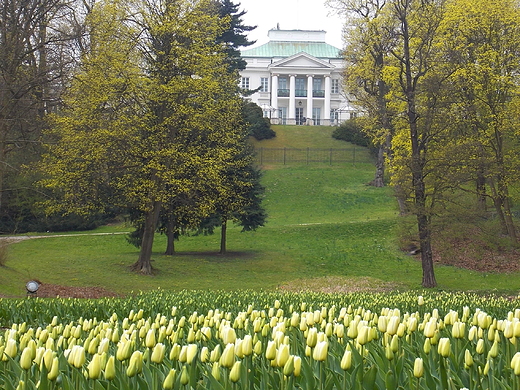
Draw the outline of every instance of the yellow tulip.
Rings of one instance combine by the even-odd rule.
[[[212,375],[218,382],[220,379],[220,368],[218,362],[214,362],[212,368],[211,376]]]
[[[174,386],[175,380],[176,371],[175,369],[171,369],[165,379],[163,383],[163,389],[166,390],[172,390]]]
[[[88,371],[88,375],[89,379],[98,379],[101,373],[101,363],[100,361],[101,355],[95,354],[90,362],[87,367]]]
[[[12,338],[8,338],[6,343],[4,351],[5,354],[10,357],[13,358],[17,355],[18,350],[16,340]],[[3,362],[4,361],[8,361],[7,357],[2,357]]]
[[[105,369],[104,375],[106,380],[110,381],[114,379],[116,375],[115,364],[115,357],[111,355],[108,359]]]
[[[182,369],[180,380],[181,384],[183,385],[187,385],[189,382],[189,375],[186,364],[184,365]]]
[[[21,368],[25,370],[29,370],[30,369],[32,365],[33,353],[32,349],[29,347],[25,347],[23,351],[22,352],[20,359],[20,364]]]
[[[284,367],[285,364],[289,358],[290,354],[290,352],[289,345],[283,344],[281,344],[277,352],[276,357],[276,365],[279,367]]]
[[[313,348],[316,346],[318,337],[317,334],[317,329],[313,327],[311,328],[309,328],[308,331],[306,339],[306,345],[312,348]]]
[[[418,378],[422,377],[424,373],[424,369],[423,360],[422,358],[416,358],[414,364],[414,375],[417,379]]]
[[[156,344],[156,340],[155,329],[151,329],[147,331],[145,341],[145,346],[148,348],[153,348]]]
[[[438,352],[441,356],[446,357],[448,357],[451,351],[451,347],[450,340],[449,338],[441,338],[439,341],[438,348]]]
[[[132,377],[142,372],[143,362],[143,356],[142,352],[138,351],[134,351],[131,356],[130,359],[129,366],[127,370],[127,376]]]
[[[59,362],[58,357],[54,357],[52,363],[51,368],[48,373],[47,376],[48,380],[53,381],[57,379],[59,374]]]
[[[370,334],[370,327],[364,325],[360,327],[360,328],[358,331],[357,341],[360,345],[364,345],[369,342]]]
[[[317,361],[325,361],[327,357],[328,353],[328,342],[326,341],[320,341],[316,346],[313,353],[313,359]]]
[[[474,361],[470,351],[467,348],[465,351],[465,367],[468,368],[472,367],[474,363]]]
[[[292,355],[290,355],[285,364],[283,367],[283,373],[285,376],[289,376],[294,373],[294,356]]]
[[[492,345],[488,354],[488,358],[494,358],[498,356],[498,340],[495,340]]]
[[[239,378],[240,380],[240,375],[241,361],[236,361],[233,365],[231,370],[230,372],[229,379],[234,383],[238,382]]]
[[[234,346],[234,344],[228,344],[223,351],[219,361],[220,365],[221,366],[225,367],[230,368],[232,367],[235,361]]]
[[[198,348],[197,344],[189,344],[187,348],[186,358],[186,362],[189,364],[191,364],[197,354],[198,350]]]
[[[161,343],[157,343],[153,348],[153,349],[150,360],[154,363],[159,364],[161,364],[165,356],[165,349],[166,351],[165,345]]]
[[[269,360],[274,360],[276,357],[277,353],[276,346],[275,342],[271,341],[268,341],[268,344],[266,350],[266,358]]]
[[[350,369],[352,362],[352,352],[349,350],[345,350],[345,352],[342,358],[340,363],[340,367],[345,371]]]

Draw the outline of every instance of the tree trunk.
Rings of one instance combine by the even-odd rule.
[[[384,187],[384,181],[385,159],[385,146],[384,144],[379,147],[378,152],[378,156],[376,162],[376,169],[375,176],[374,180],[369,183],[371,186],[378,187]]]
[[[501,200],[501,204],[503,209],[503,213],[505,225],[505,229],[508,235],[512,242],[517,243],[517,235],[516,230],[512,216],[509,193],[507,185],[504,181],[502,175],[498,180],[497,186],[498,188],[498,194]]]
[[[224,217],[222,220],[221,231],[220,251],[220,254],[224,254],[226,253],[226,249],[227,229],[227,221]]]
[[[154,236],[158,219],[161,209],[161,203],[158,201],[154,201],[151,210],[146,212],[144,229],[140,253],[138,261],[132,266],[132,270],[144,274],[148,275],[152,274],[151,258]]]
[[[420,135],[419,130],[416,100],[416,89],[417,79],[413,77],[411,64],[412,58],[410,47],[411,39],[408,28],[407,15],[402,19],[403,41],[403,60],[405,67],[405,92],[407,103],[407,117],[410,130],[411,152],[411,162],[412,180],[414,193],[415,209],[414,211],[417,218],[420,243],[422,267],[423,273],[422,286],[426,288],[432,288],[437,285],[434,274],[432,250],[431,247],[431,236],[430,221],[426,211],[427,198],[425,180],[424,169],[427,150],[427,137]]]
[[[170,205],[168,216],[167,233],[166,231],[167,239],[167,247],[165,253],[165,255],[174,255],[175,253],[175,246],[174,242],[175,238],[175,224],[173,216],[173,209]]]
[[[483,213],[486,212],[487,208],[486,203],[486,177],[485,179],[483,168],[479,168],[477,171],[476,189],[477,197],[477,207],[478,211]]]

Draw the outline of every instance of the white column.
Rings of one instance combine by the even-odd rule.
[[[307,123],[311,124],[312,125],[314,124],[312,120],[313,110],[313,75],[307,75]]]
[[[323,112],[324,122],[323,120],[324,125],[330,125],[330,119],[331,97],[331,80],[330,75],[326,75],[325,78],[325,83],[324,104],[324,114]]]
[[[289,100],[289,107],[288,120],[288,124],[295,124],[295,104],[296,106],[295,98],[295,75],[290,75],[290,84],[289,89],[290,87]]]
[[[278,108],[278,76],[277,74],[273,74],[271,80],[271,105],[275,110],[272,114],[272,118],[277,118],[279,117]]]

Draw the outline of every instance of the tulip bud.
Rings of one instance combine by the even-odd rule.
[[[424,300],[423,296],[418,296],[418,305],[420,306],[424,305]]]
[[[424,333],[425,337],[430,338],[434,337],[435,332],[437,329],[437,321],[433,318],[427,322],[424,327]]]
[[[161,364],[165,356],[165,345],[161,343],[158,343],[154,346],[150,360],[154,363],[159,364]]]
[[[98,379],[100,375],[101,371],[101,366],[100,361],[101,355],[95,354],[90,362],[87,367],[88,371],[88,375],[89,379]]]
[[[328,353],[328,342],[326,341],[320,341],[316,346],[313,353],[313,359],[317,361],[325,361],[327,357]]]
[[[431,349],[431,343],[430,338],[426,338],[423,347],[423,351],[426,353],[424,354],[429,354]]]
[[[32,350],[30,347],[26,347],[22,352],[20,359],[20,364],[21,368],[25,370],[29,370],[32,364]]]
[[[360,345],[364,345],[369,342],[370,332],[370,327],[363,325],[363,327],[362,325],[358,331],[358,333],[357,340]]]
[[[423,359],[421,358],[416,358],[414,364],[414,375],[416,378],[420,378],[423,376],[424,372]]]
[[[105,371],[104,374],[106,380],[110,381],[114,379],[116,375],[115,364],[115,358],[114,356],[110,356],[105,367]]]
[[[221,356],[219,361],[220,365],[221,366],[225,367],[230,368],[232,367],[235,361],[234,346],[234,344],[227,344]]]
[[[186,357],[186,362],[189,364],[191,364],[197,354],[198,350],[198,348],[197,344],[189,344],[187,348]]]
[[[214,362],[212,367],[212,371],[211,375],[218,381],[220,380],[220,370],[218,362]]]
[[[252,335],[245,335],[243,340],[242,343],[242,352],[244,356],[248,356],[252,355],[253,351],[253,340],[251,336]]]
[[[182,369],[180,380],[181,384],[183,385],[187,385],[189,382],[189,375],[186,364],[184,365]]]
[[[274,360],[276,357],[277,353],[276,349],[276,345],[274,341],[268,341],[268,344],[266,350],[266,358],[269,360]]]
[[[438,348],[438,352],[441,356],[446,357],[448,357],[450,353],[451,349],[450,339],[448,338],[441,338],[439,341]]]
[[[467,348],[465,351],[465,368],[469,368],[473,366],[474,362],[473,358],[470,351]]]
[[[6,343],[4,351],[5,354],[10,357],[13,358],[16,356],[18,351],[17,346],[16,340],[12,338],[8,338]],[[2,357],[2,361],[7,361],[7,358]]]
[[[498,340],[495,340],[492,345],[488,354],[488,358],[493,358],[497,357],[498,353]]]
[[[171,369],[165,379],[163,383],[163,389],[166,390],[172,390],[174,386],[175,380],[176,371],[175,369]]]
[[[143,363],[143,361],[142,352],[138,351],[134,351],[130,358],[129,366],[126,372],[128,377],[132,377],[138,374],[142,371]]]
[[[349,350],[345,350],[345,352],[340,363],[340,367],[345,371],[350,369],[352,362],[352,352]]]
[[[54,357],[52,363],[51,369],[49,371],[47,375],[47,379],[51,381],[53,381],[57,379],[59,374],[59,362],[58,357]]]
[[[238,381],[240,378],[240,373],[241,361],[236,361],[233,365],[231,370],[230,372],[229,379],[234,383],[238,382]]]
[[[317,329],[313,327],[311,328],[309,328],[308,331],[306,341],[306,345],[307,345],[312,348],[313,348],[316,346],[317,340]]]
[[[395,335],[397,333],[398,327],[400,323],[400,317],[395,316],[391,316],[388,321],[387,328],[387,333],[391,335]]]
[[[155,329],[151,328],[146,334],[145,342],[145,346],[148,348],[153,348],[156,344],[156,340]]]
[[[277,352],[276,357],[276,365],[279,367],[284,367],[284,366],[289,358],[290,354],[289,345],[283,344],[281,344]]]
[[[256,355],[260,355],[262,352],[262,345],[261,341],[258,340],[254,345],[253,351],[255,354]]]
[[[294,356],[292,355],[290,355],[285,364],[283,367],[283,373],[285,376],[289,376],[294,373]]]

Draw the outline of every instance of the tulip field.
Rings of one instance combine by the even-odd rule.
[[[516,297],[509,298],[461,293],[429,292],[335,294],[240,291],[189,291],[171,292],[157,290],[124,298],[92,300],[70,299],[0,299],[0,389],[101,389],[231,389],[323,390],[340,389],[520,389],[520,300]]]

